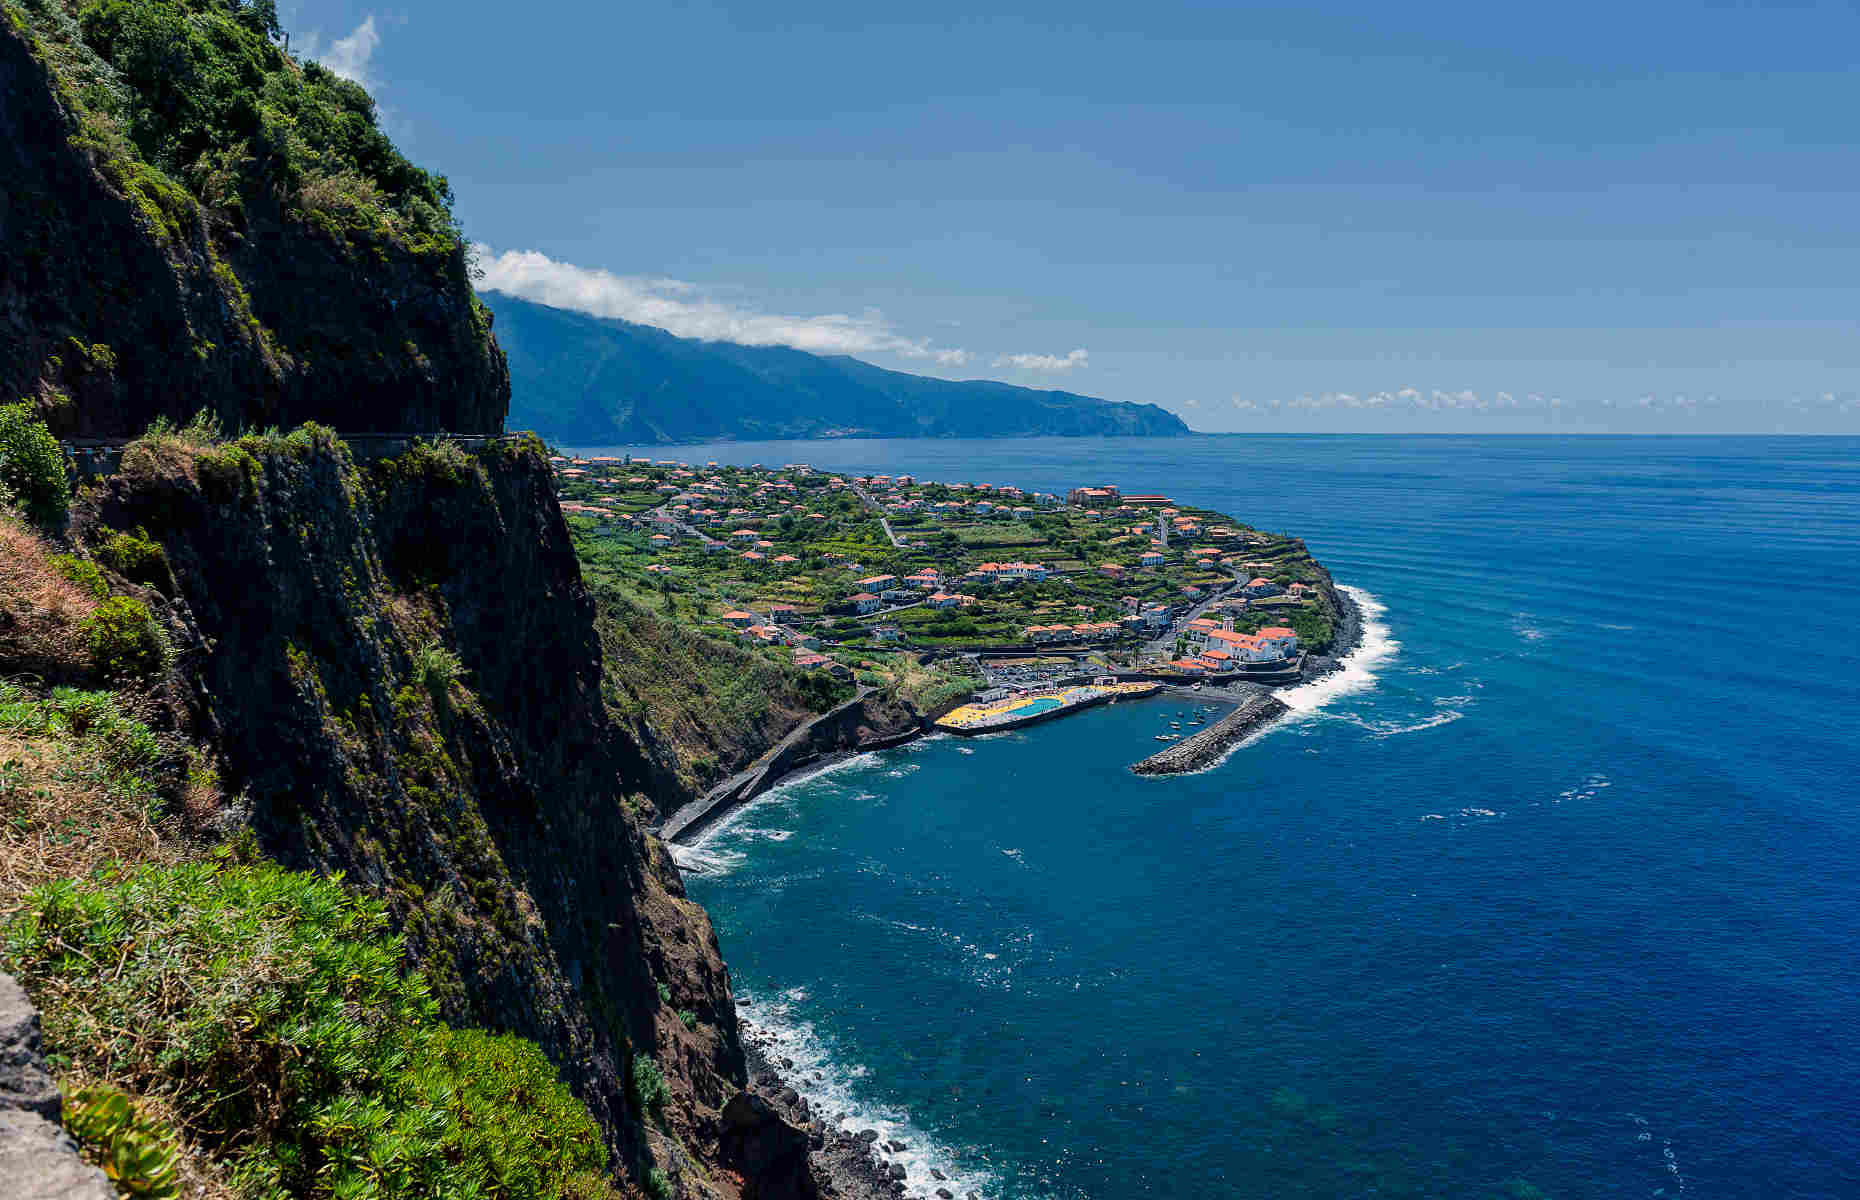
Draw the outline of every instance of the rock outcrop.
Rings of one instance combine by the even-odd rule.
[[[722,1111],[721,1153],[723,1161],[755,1183],[745,1194],[745,1200],[811,1200],[819,1194],[809,1168],[809,1137],[804,1131],[786,1121],[769,1101],[754,1092],[744,1091],[731,1098]]]
[[[60,1127],[61,1096],[43,1060],[38,1013],[12,976],[0,972],[0,1183],[8,1200],[115,1200],[116,1192],[101,1170],[79,1158],[76,1145]]]

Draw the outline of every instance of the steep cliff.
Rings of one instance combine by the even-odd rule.
[[[155,612],[175,652],[167,719],[192,743],[212,748],[223,792],[240,800],[214,820],[253,831],[260,850],[283,865],[335,874],[382,899],[450,1021],[520,1034],[540,1044],[588,1103],[624,1162],[676,1161],[671,1144],[714,1153],[717,1112],[743,1081],[743,1060],[725,973],[706,916],[685,898],[676,871],[629,810],[629,799],[652,773],[633,742],[609,724],[600,697],[601,660],[591,612],[538,442],[503,443],[477,454],[420,445],[399,457],[359,466],[335,436],[312,429],[283,438],[219,447],[160,437],[132,445],[120,471],[80,501],[72,525],[79,542],[103,543],[111,529],[141,529],[166,555],[167,576],[133,591]],[[670,1078],[678,1102],[663,1107],[656,1130],[626,1086],[635,1056],[651,1056]]]
[[[366,92],[282,51],[266,0],[0,0],[0,406],[20,397],[61,436],[135,439],[114,472],[55,504],[0,515],[0,949],[48,1015],[49,1049],[76,1074],[61,1084],[121,1087],[183,1146],[189,1193],[219,1196],[258,1134],[237,1122],[202,1122],[198,1097],[279,1094],[266,1119],[278,1125],[289,1071],[344,1023],[308,1023],[278,1043],[241,1035],[238,1087],[175,1050],[163,1023],[191,970],[220,978],[235,957],[150,962],[172,931],[232,921],[263,970],[264,1011],[219,1013],[249,1034],[286,1011],[311,967],[271,963],[272,935],[317,942],[325,919],[368,928],[373,970],[419,1019],[401,1023],[372,999],[386,1035],[369,1053],[506,1032],[539,1046],[599,1127],[598,1157],[624,1195],[773,1198],[812,1191],[791,1155],[796,1131],[742,1103],[744,1054],[716,937],[643,820],[668,767],[641,747],[650,719],[617,726],[603,701],[602,645],[539,442],[404,443],[360,461],[335,431],[499,432],[509,399],[509,379],[449,210],[449,188],[401,157],[380,133]],[[427,1086],[332,1052],[316,1085],[347,1102],[440,1118],[394,1091]],[[278,1141],[271,1159],[315,1182],[259,1192],[322,1196],[321,1163]],[[112,962],[104,974],[58,930],[74,920]],[[121,1072],[122,1046],[170,1045],[142,1073]],[[513,1071],[499,1103],[554,1104]],[[74,995],[101,1002],[126,1005],[107,1030]],[[497,1195],[568,1195],[564,1190],[508,1183]],[[445,1029],[417,1013],[428,985]],[[365,971],[330,986],[378,992]],[[544,1124],[536,1143],[569,1141]]]
[[[509,403],[508,375],[486,311],[471,292],[465,249],[448,213],[449,188],[401,158],[376,127],[373,104],[363,89],[286,55],[269,37],[267,7],[228,0],[167,0],[81,5],[73,0],[4,0],[0,31],[0,403],[28,396],[62,436],[103,437],[137,434],[159,415],[182,421],[206,406],[230,428],[289,427],[313,419],[347,430],[497,432]]]

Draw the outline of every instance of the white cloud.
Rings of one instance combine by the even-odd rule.
[[[381,39],[375,15],[371,13],[348,35],[333,42],[326,51],[321,51],[321,34],[314,32],[301,35],[297,49],[302,57],[315,60],[333,73],[373,90],[377,82],[370,70],[373,56],[379,47]]]
[[[995,361],[996,366],[1010,366],[1028,370],[1055,372],[1069,371],[1075,368],[1088,366],[1089,353],[1083,348],[1073,350],[1064,356],[1031,353],[1000,355]]]
[[[932,347],[927,340],[910,338],[899,333],[875,309],[861,315],[835,314],[800,316],[765,313],[706,297],[699,286],[680,280],[621,275],[556,261],[537,251],[495,251],[480,243],[472,247],[483,274],[478,289],[499,292],[550,306],[656,326],[679,336],[757,346],[779,345],[821,354],[861,354],[887,352],[951,367],[970,363],[972,355],[965,349]]]
[[[1335,410],[1437,412],[1547,411],[1563,408],[1562,398],[1535,392],[1517,393],[1502,390],[1487,396],[1469,389],[1449,390],[1438,389],[1422,390],[1408,385],[1397,389],[1382,389],[1366,392],[1327,391],[1274,399],[1269,402],[1270,408],[1310,411]],[[1253,402],[1235,394],[1232,405],[1241,410],[1263,410],[1268,404]],[[1671,402],[1673,408],[1695,407],[1697,402],[1678,397]]]

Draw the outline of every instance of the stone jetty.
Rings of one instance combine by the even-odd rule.
[[[1223,719],[1131,766],[1131,770],[1140,775],[1169,775],[1199,770],[1209,766],[1252,731],[1290,711],[1286,705],[1274,696],[1267,694],[1249,698]]]

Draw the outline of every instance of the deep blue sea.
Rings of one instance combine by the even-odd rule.
[[[1128,703],[988,740],[931,739],[780,788],[708,840],[690,890],[712,912],[751,1026],[800,1067],[815,1101],[905,1140],[913,1196],[944,1186],[992,1197],[1509,1197],[1860,1197],[1860,439],[1269,437],[1156,440],[898,441],[713,445],[650,455],[879,470],[1055,490],[1103,481],[1217,508],[1263,528],[1297,533],[1374,614],[1371,639],[1346,673],[1294,695],[1300,713],[1202,775],[1143,781],[1126,772],[1182,703]]]

